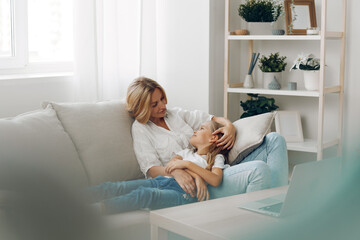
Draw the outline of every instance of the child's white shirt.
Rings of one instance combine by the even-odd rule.
[[[184,159],[182,160],[190,161],[201,167],[205,169],[208,165],[207,161],[206,160],[206,155],[200,155],[193,151],[192,149],[187,148],[185,149],[180,151],[175,154],[178,155],[182,157]],[[225,159],[223,155],[221,154],[217,154],[219,155],[216,155],[213,167],[223,169],[225,168]]]

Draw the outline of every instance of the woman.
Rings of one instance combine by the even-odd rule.
[[[235,129],[231,122],[225,118],[213,116],[200,111],[188,111],[177,108],[169,109],[166,108],[167,100],[165,92],[161,86],[155,81],[144,77],[141,77],[134,80],[129,86],[127,96],[127,106],[129,114],[135,118],[132,128],[132,133],[135,153],[141,170],[146,177],[169,176],[174,177],[183,190],[193,196],[195,196],[196,190],[194,181],[191,175],[182,169],[176,169],[169,174],[165,170],[166,166],[172,157],[174,153],[189,146],[189,140],[194,130],[199,128],[200,124],[206,121],[212,120],[225,126],[219,129],[213,133],[216,134],[222,132],[224,136],[215,142],[225,149],[229,149],[233,146],[235,139]],[[279,135],[274,134],[266,136],[263,144],[246,158],[243,163],[224,169],[222,184],[216,188],[209,186],[210,197],[215,198],[264,189],[273,186],[279,186],[287,184],[287,154],[285,142]],[[270,168],[279,169],[276,175],[272,184],[270,178]]]

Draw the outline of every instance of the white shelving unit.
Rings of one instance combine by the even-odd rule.
[[[224,101],[224,116],[228,117],[229,105],[229,99],[228,94],[232,93],[241,94],[245,94],[249,93],[278,96],[286,96],[309,97],[318,99],[318,106],[317,139],[306,139],[300,143],[287,143],[288,150],[317,153],[317,160],[323,159],[323,149],[337,145],[338,154],[340,155],[342,150],[342,134],[343,112],[344,79],[345,59],[345,41],[346,17],[345,19],[347,0],[342,0],[342,11],[341,9],[342,28],[342,32],[327,31],[326,19],[327,7],[327,0],[321,0],[321,31],[319,35],[284,35],[280,36],[276,35],[230,35],[230,0],[225,0],[225,54]],[[297,90],[298,91],[282,90],[273,90],[257,88],[243,88],[229,83],[229,65],[230,57],[229,47],[231,41],[248,41],[249,51],[249,60],[253,51],[254,42],[259,41],[266,41],[269,40],[278,40],[291,41],[295,40],[306,41],[320,41],[320,75],[319,90],[315,91]],[[339,82],[336,86],[325,87],[325,72],[326,42],[329,40],[337,40],[341,45],[340,68]],[[339,94],[339,117],[337,138],[325,141],[323,137],[324,127],[324,99],[326,94]]]

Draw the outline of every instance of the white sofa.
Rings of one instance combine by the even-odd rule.
[[[46,108],[7,119],[0,119],[0,156],[2,169],[9,163],[16,164],[17,168],[31,168],[47,172],[54,178],[68,185],[81,188],[85,186],[98,184],[104,182],[136,179],[144,177],[139,168],[133,149],[131,133],[132,118],[127,113],[124,102],[118,101],[95,103],[44,104]],[[127,213],[105,216],[106,227],[111,228],[114,232],[117,239],[150,239],[149,215],[147,211],[135,211]]]

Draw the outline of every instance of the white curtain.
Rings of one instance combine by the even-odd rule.
[[[125,98],[128,85],[135,78],[142,75],[146,75],[150,77],[156,78],[156,50],[154,46],[156,45],[156,15],[152,10],[156,9],[156,0],[75,0],[74,10],[75,66],[75,76],[77,91],[76,99],[79,101],[96,101],[112,99],[120,99]]]

